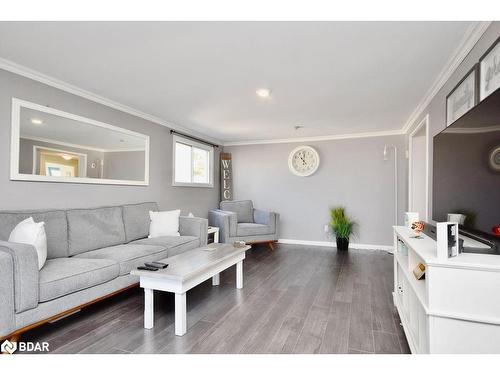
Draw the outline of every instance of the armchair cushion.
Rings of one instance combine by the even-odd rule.
[[[236,212],[237,217],[237,223],[254,223],[253,208],[253,204],[251,200],[242,200],[240,201],[222,201],[220,204],[220,209],[224,211]]]
[[[237,236],[250,236],[263,235],[272,234],[273,232],[272,228],[268,225],[252,223],[239,223],[237,226]]]

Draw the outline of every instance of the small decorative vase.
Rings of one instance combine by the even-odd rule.
[[[500,237],[500,225],[496,225],[492,228],[492,232],[495,236]]]
[[[336,238],[337,250],[342,251],[347,251],[349,246],[349,239],[347,238]]]

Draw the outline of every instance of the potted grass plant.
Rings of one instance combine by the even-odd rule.
[[[350,237],[354,234],[354,228],[357,224],[349,218],[345,213],[345,207],[335,207],[330,210],[330,214],[331,218],[330,225],[332,231],[335,235],[336,238],[337,250],[341,250],[343,251],[348,250]]]

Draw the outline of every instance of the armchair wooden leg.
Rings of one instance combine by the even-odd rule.
[[[270,249],[270,250],[274,251],[275,249],[275,245],[274,247],[275,241],[271,241],[267,243],[269,244],[268,245]]]

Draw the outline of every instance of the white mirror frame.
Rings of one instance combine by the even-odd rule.
[[[10,180],[47,182],[72,183],[116,185],[128,185],[145,186],[149,185],[150,137],[146,135],[108,124],[52,108],[16,98],[12,98],[11,133],[11,151]],[[19,173],[20,130],[20,114],[21,108],[27,108],[85,123],[120,132],[145,139],[145,172],[143,181],[127,180],[104,179],[84,177],[63,177],[47,176]]]

